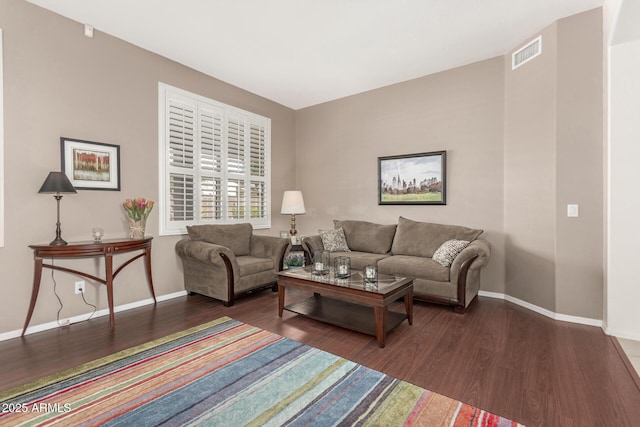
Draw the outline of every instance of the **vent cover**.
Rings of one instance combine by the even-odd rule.
[[[513,70],[533,59],[541,54],[542,46],[541,36],[538,36],[537,38],[528,43],[524,46],[513,53],[512,58],[512,70]]]

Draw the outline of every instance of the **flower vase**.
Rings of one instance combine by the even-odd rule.
[[[131,218],[128,218],[129,224],[129,238],[139,239],[144,238],[145,233],[146,219],[135,220]]]

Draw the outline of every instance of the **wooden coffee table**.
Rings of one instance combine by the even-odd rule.
[[[318,276],[312,274],[309,267],[283,271],[278,273],[278,313],[281,318],[284,310],[303,315],[327,323],[367,334],[376,336],[379,347],[384,349],[387,333],[407,319],[410,326],[413,322],[413,278],[398,277],[380,274],[377,284],[364,283],[361,272],[354,272],[349,279],[334,279],[332,270],[328,275]],[[313,296],[301,301],[285,306],[285,291],[287,287],[313,292]],[[388,310],[390,304],[404,296],[405,314]]]

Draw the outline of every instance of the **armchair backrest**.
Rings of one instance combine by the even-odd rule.
[[[242,224],[216,225],[211,224],[203,225],[187,226],[187,230],[189,237],[193,240],[208,242],[229,248],[234,255],[239,256],[249,255],[251,247],[252,225],[247,222]]]

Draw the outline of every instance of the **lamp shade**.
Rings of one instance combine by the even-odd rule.
[[[64,172],[50,172],[46,179],[42,185],[38,193],[77,193],[77,192]]]
[[[284,194],[281,209],[281,214],[305,214],[305,209],[303,196],[301,191],[285,191]]]

